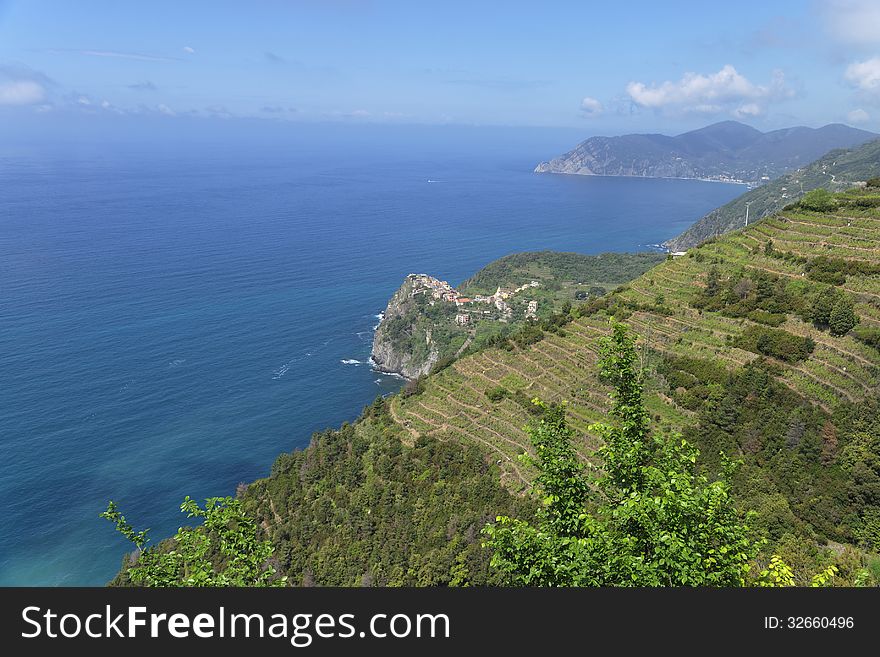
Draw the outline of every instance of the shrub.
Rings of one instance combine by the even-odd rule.
[[[510,394],[507,389],[500,385],[488,388],[485,393],[488,399],[493,402],[499,402]]]
[[[829,325],[830,331],[833,335],[840,336],[844,335],[854,328],[859,321],[858,317],[854,311],[854,306],[852,301],[847,295],[841,295],[835,304],[829,318]]]
[[[861,208],[873,208],[880,207],[880,197],[876,196],[867,196],[865,197],[858,197],[850,201],[851,205]]]
[[[841,258],[830,258],[826,256],[819,256],[809,261],[805,267],[809,278],[813,280],[839,286],[845,283],[846,279],[847,265],[846,261]]]
[[[819,326],[826,326],[829,324],[832,311],[840,296],[840,292],[833,288],[827,288],[818,294],[813,303],[807,317]]]
[[[749,326],[735,342],[735,346],[740,348],[787,362],[794,362],[806,359],[815,347],[814,341],[808,337],[797,336],[781,329],[766,328],[758,326]]]
[[[827,190],[823,188],[818,188],[808,192],[799,202],[799,206],[804,209],[819,212],[828,212],[836,210],[839,205],[833,195]]]
[[[748,313],[747,317],[753,321],[775,327],[777,327],[786,321],[786,315],[781,313],[772,313],[762,310],[755,310]]]

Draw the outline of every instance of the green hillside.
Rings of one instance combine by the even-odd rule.
[[[798,206],[664,262],[610,294],[576,305],[561,321],[534,327],[527,340],[506,338],[367,408],[357,423],[315,435],[310,448],[278,457],[270,476],[241,489],[242,504],[274,543],[276,568],[296,585],[481,585],[506,583],[481,545],[480,529],[500,513],[527,519],[535,504],[525,493],[536,473],[517,456],[533,449],[524,427],[544,410],[530,401],[566,402],[569,422],[576,432],[576,453],[591,463],[601,439],[588,428],[596,421],[608,421],[609,388],[597,375],[599,339],[609,334],[611,316],[623,321],[639,334],[639,365],[646,378],[646,405],[659,431],[677,430],[701,452],[696,466],[711,479],[724,469],[722,453],[743,461],[732,482],[736,507],[756,511],[751,525],[767,542],[753,569],[765,568],[770,554],[780,555],[793,568],[795,583],[808,584],[814,574],[834,564],[833,585],[880,582],[880,191],[871,187],[810,199],[810,208]]]
[[[868,206],[880,201],[868,190],[838,195],[839,209],[822,213],[795,208],[661,264],[614,294],[575,309],[571,322],[527,348],[511,344],[471,356],[426,381],[422,394],[392,399],[391,412],[413,440],[429,436],[483,446],[501,468],[503,481],[513,491],[523,491],[533,475],[516,457],[530,446],[523,428],[529,419],[529,399],[536,396],[551,401],[569,401],[569,420],[581,436],[579,452],[588,460],[599,442],[587,427],[605,416],[610,406],[606,388],[596,377],[597,339],[607,333],[609,314],[622,318],[642,336],[643,365],[649,372],[648,405],[662,426],[680,428],[703,450],[705,467],[712,469],[718,449],[745,459],[737,493],[761,514],[761,523],[773,539],[801,546],[830,542],[868,545],[874,549],[880,498],[880,418],[876,398],[880,376],[880,210]],[[832,306],[845,309],[849,301],[860,324],[838,336],[826,326],[829,317],[814,319],[813,314],[830,300]],[[836,285],[822,282],[844,270]]]
[[[880,141],[875,140],[856,148],[833,150],[811,164],[754,189],[702,217],[682,234],[663,243],[672,251],[684,250],[696,246],[706,240],[745,226],[747,203],[749,206],[749,219],[750,223],[779,211],[784,207],[800,199],[804,193],[816,188],[822,187],[834,190],[846,190],[854,184],[880,175]]]
[[[555,294],[560,300],[575,301],[578,292],[583,292],[585,297],[589,294],[590,288],[596,286],[611,289],[638,276],[664,259],[663,254],[654,252],[632,253],[606,253],[595,255],[547,251],[512,254],[493,261],[459,286],[462,292],[472,295],[493,293],[497,287],[517,287],[533,280],[541,282],[543,287],[553,292],[565,291],[563,295]]]

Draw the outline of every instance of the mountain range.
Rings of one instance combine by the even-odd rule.
[[[613,137],[596,136],[583,141],[568,153],[538,165],[534,172],[597,175],[686,178],[744,182],[754,184],[765,182],[812,162],[832,149],[859,146],[880,136],[874,133],[840,124],[830,124],[816,129],[802,126],[763,132],[737,121],[724,121],[675,136],[656,134],[631,134]]]

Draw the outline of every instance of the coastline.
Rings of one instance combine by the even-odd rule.
[[[712,178],[665,176],[649,176],[637,175],[615,174],[606,174],[570,172],[562,171],[538,171],[539,164],[532,173],[591,177],[614,178],[658,179],[659,180],[688,180],[738,185],[754,188],[761,185],[757,182],[753,182],[737,180],[723,180]]]

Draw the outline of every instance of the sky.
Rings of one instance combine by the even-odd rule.
[[[555,127],[608,135],[642,131],[675,134],[720,120],[737,119],[763,130],[796,125],[820,126],[835,121],[880,132],[880,0],[856,0],[697,2],[523,2],[517,1],[251,0],[247,2],[158,0],[137,3],[97,0],[0,0],[0,136],[18,131],[59,134],[85,123],[118,122],[146,127],[173,121],[254,119],[300,123],[435,124]]]

